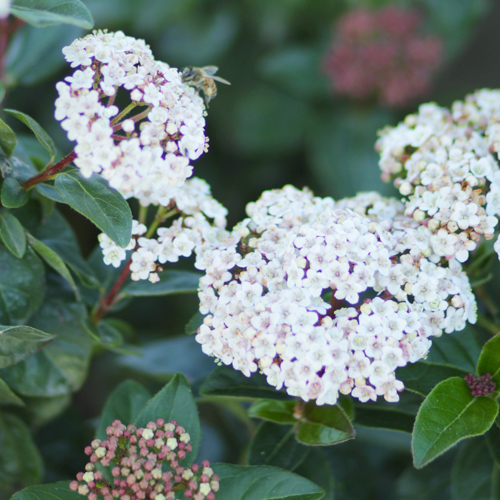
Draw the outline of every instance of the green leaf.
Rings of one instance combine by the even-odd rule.
[[[335,488],[333,472],[329,462],[322,450],[316,447],[315,448],[309,447],[309,452],[306,458],[293,472],[308,479],[320,487],[325,491],[325,496],[320,500],[334,500],[335,494]]]
[[[0,118],[0,146],[8,158],[11,156],[17,144],[16,136],[12,129],[2,120]]]
[[[17,363],[29,357],[38,351],[55,338],[55,336],[33,328],[28,326],[14,326],[10,327],[0,326],[0,369]]]
[[[27,249],[26,253],[22,259],[15,257],[4,247],[0,246],[0,324],[13,324],[26,323],[42,302],[44,294],[44,267],[41,261],[31,249]]]
[[[415,415],[409,412],[401,411],[397,405],[393,407],[388,407],[373,405],[360,404],[355,406],[355,424],[367,427],[395,430],[411,433],[413,429],[415,420]]]
[[[29,421],[32,427],[37,429],[45,425],[49,422],[53,420],[69,407],[72,401],[69,394],[52,397],[33,397],[23,396],[23,400],[25,404],[25,411],[29,416]]]
[[[305,444],[314,445],[330,445],[353,439],[355,435],[354,429],[349,419],[342,408],[338,404],[334,406],[329,405],[317,406],[314,401],[306,403],[303,414],[296,426],[297,439]]]
[[[124,297],[131,296],[137,297],[142,296],[159,296],[183,293],[196,293],[199,285],[199,280],[203,274],[189,271],[180,271],[174,270],[172,271],[166,271],[159,273],[160,281],[156,283],[152,283],[146,280],[134,281],[127,284],[123,289],[120,295]]]
[[[102,440],[106,439],[106,428],[111,425],[115,419],[119,419],[125,426],[133,423],[151,398],[150,392],[143,385],[131,380],[127,380],[118,386],[109,397],[106,402],[102,412],[99,425],[96,434],[96,438]]]
[[[79,389],[86,379],[91,353],[91,341],[82,324],[87,315],[84,307],[80,304],[52,298],[46,300],[32,321],[33,325],[57,337],[40,352],[12,366],[0,371],[0,377],[4,378],[11,388],[21,395],[46,397],[61,396]]]
[[[265,466],[248,466],[224,464],[214,464],[213,469],[219,476],[220,489],[217,493],[217,500],[318,500],[324,496],[324,491],[314,483],[296,474],[273,467]]]
[[[26,235],[24,229],[16,217],[9,213],[0,214],[0,236],[6,247],[10,250],[12,254],[19,258],[24,256],[26,249]]]
[[[451,496],[452,500],[490,500],[498,496],[491,496],[492,483],[491,485],[493,467],[494,465],[485,443],[484,439],[475,439],[464,443],[460,448],[455,458],[451,473]]]
[[[463,439],[483,434],[491,427],[498,413],[498,403],[493,399],[486,397],[472,398],[469,387],[463,379],[455,377],[446,380],[437,385],[424,401],[417,415],[412,438],[412,448],[414,465],[418,468],[423,467]]]
[[[490,429],[485,435],[485,440],[492,458],[498,467],[500,467],[500,429],[497,425],[493,425]]]
[[[35,237],[28,233],[27,238],[31,246],[43,260],[67,281],[73,290],[78,301],[80,300],[80,295],[73,278],[69,270],[60,256],[49,247]]]
[[[488,373],[492,376],[492,379],[496,385],[495,395],[498,395],[500,391],[500,334],[497,334],[487,342],[483,347],[480,354],[477,366],[477,371],[480,375],[484,375]]]
[[[25,124],[34,134],[42,146],[46,149],[49,154],[52,161],[56,154],[56,148],[54,143],[52,139],[38,123],[32,118],[28,115],[19,111],[11,109],[5,109],[4,111],[10,114]]]
[[[425,396],[430,393],[433,388],[440,382],[445,379],[457,376],[461,377],[465,376],[468,372],[461,368],[454,366],[436,363],[432,363],[425,361],[420,361],[413,364],[409,364],[403,368],[399,368],[397,372],[397,377],[405,384],[405,389],[416,393]]]
[[[72,491],[69,487],[70,481],[63,481],[61,482],[31,486],[20,491],[13,496],[10,500],[82,500],[82,496],[76,492]]]
[[[24,406],[24,402],[16,395],[2,379],[0,379],[0,405],[7,405]]]
[[[200,393],[204,395],[219,396],[229,396],[259,399],[272,399],[285,400],[291,398],[283,391],[278,391],[267,383],[265,376],[258,373],[253,373],[251,377],[246,377],[242,373],[231,368],[232,367],[221,366],[216,369],[209,375],[205,379],[200,388]]]
[[[11,13],[27,22],[27,23],[37,27],[42,27],[57,24],[71,24],[86,29],[91,29],[94,23],[91,14],[83,3],[79,0],[14,0],[11,9]]]
[[[200,444],[201,436],[201,428],[197,408],[187,381],[183,375],[177,374],[168,384],[151,399],[134,421],[135,427],[144,427],[150,422],[162,418],[167,422],[174,420],[180,425],[184,427],[186,431],[191,437],[192,452],[181,462],[184,466],[192,464],[197,455]]]
[[[29,430],[25,423],[17,417],[8,413],[0,413],[0,470],[2,471],[0,475],[0,495],[3,489],[3,492],[11,493],[21,485],[27,485],[36,483],[41,480],[43,464],[40,454],[34,443]]]
[[[124,247],[128,245],[131,238],[132,216],[131,210],[124,198],[115,190],[110,187],[105,179],[95,174],[89,179],[84,178],[76,172],[64,173],[58,175],[55,182],[55,189],[71,207],[86,217],[111,238],[118,245]]]
[[[26,204],[28,200],[28,195],[27,191],[23,189],[19,181],[13,177],[9,177],[4,180],[2,187],[1,194],[1,201],[3,206],[7,208],[17,208],[22,206]]]
[[[188,335],[191,335],[197,332],[198,329],[203,323],[205,316],[198,311],[190,318],[190,319],[186,325],[185,326],[184,333]]]
[[[270,422],[262,422],[259,426],[251,441],[248,456],[248,465],[268,465],[278,467],[286,470],[293,471],[305,460],[312,448],[299,443],[296,439],[295,433],[292,427],[277,424]]]
[[[293,424],[297,423],[297,417],[294,416],[294,411],[297,404],[296,400],[287,401],[271,400],[262,400],[253,404],[248,413],[250,417],[256,417],[282,424]]]

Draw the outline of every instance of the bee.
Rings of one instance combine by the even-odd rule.
[[[198,91],[203,90],[205,102],[207,107],[211,99],[215,98],[217,94],[217,89],[215,83],[215,81],[230,85],[230,82],[218,76],[214,76],[218,69],[218,67],[214,66],[196,67],[188,66],[183,69],[181,76],[183,82],[194,87]]]

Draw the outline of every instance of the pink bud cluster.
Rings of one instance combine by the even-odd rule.
[[[471,390],[471,395],[474,397],[484,396],[490,394],[494,392],[496,388],[496,385],[489,373],[485,374],[478,378],[471,373],[467,374],[469,375],[464,376],[464,379],[468,385]]]
[[[185,498],[196,500],[214,500],[219,487],[219,477],[213,473],[208,461],[203,461],[201,467],[196,463],[189,467],[183,467],[179,462],[192,450],[189,434],[175,420],[167,423],[162,419],[147,424],[146,428],[137,428],[132,425],[126,426],[116,419],[106,430],[108,438],[103,441],[97,439],[85,448],[85,452],[91,459],[85,468],[86,472],[78,472],[76,481],[70,482],[70,489],[93,500],[110,500],[117,498],[124,500],[172,500],[180,497],[181,492]],[[111,468],[112,482],[107,479],[108,475],[102,473],[103,467]]]
[[[324,62],[325,71],[332,81],[333,88],[337,93],[360,99],[377,98],[382,104],[393,107],[405,106],[416,97],[426,92],[429,87],[432,74],[441,63],[442,43],[438,36],[420,35],[422,20],[417,11],[404,9],[394,6],[389,6],[376,11],[367,10],[363,8],[352,10],[340,18],[335,29],[336,38]]]

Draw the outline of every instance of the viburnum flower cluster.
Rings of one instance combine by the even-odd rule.
[[[125,35],[121,32],[111,33],[96,31],[62,49],[66,59],[76,71],[57,84],[58,98],[55,103],[55,117],[66,131],[69,140],[76,142],[74,163],[85,178],[98,172],[126,198],[135,197],[144,205],[161,204],[172,186],[181,185],[193,172],[189,161],[197,159],[207,148],[207,139],[204,132],[205,120],[205,108],[195,89],[183,83],[178,70],[154,59],[149,46],[143,41]],[[120,109],[117,103],[123,99],[130,104]]]
[[[213,472],[208,461],[202,462],[201,468],[197,463],[188,468],[180,465],[179,461],[185,459],[187,454],[192,451],[189,434],[175,421],[167,423],[162,419],[147,424],[146,428],[137,428],[132,425],[126,426],[116,419],[106,430],[108,437],[104,442],[96,439],[84,451],[91,458],[85,468],[86,472],[77,473],[77,481],[70,482],[70,489],[93,500],[118,498],[122,500],[172,500],[178,498],[191,498],[195,500],[215,500],[214,492],[219,491],[219,478]],[[110,468],[112,482],[108,479],[110,475],[103,473],[103,468]]]
[[[194,252],[197,257],[195,265],[198,269],[204,269],[205,254],[210,252],[229,237],[229,233],[225,230],[227,210],[211,196],[209,186],[204,180],[197,178],[190,178],[183,185],[171,187],[165,194],[164,202],[168,204],[168,215],[176,217],[170,227],[158,227],[156,237],[148,237],[144,236],[147,230],[146,226],[137,221],[133,221],[132,238],[127,247],[120,247],[104,233],[98,235],[103,254],[105,264],[119,267],[126,258],[128,250],[134,250],[131,256],[132,262],[130,267],[132,280],[148,280],[156,283],[159,279],[157,271],[160,266],[168,262],[177,262],[180,257],[188,257]]]
[[[442,43],[437,36],[421,34],[422,18],[416,11],[404,9],[396,6],[389,6],[378,10],[359,9],[351,10],[339,19],[335,28],[335,40],[324,62],[324,70],[331,79],[333,88],[337,93],[359,99],[375,98],[385,105],[393,107],[404,106],[427,91],[430,85],[432,75],[441,63]]]
[[[465,102],[455,102],[450,111],[431,103],[420,106],[418,113],[410,115],[398,126],[382,130],[376,148],[380,153],[380,166],[383,180],[392,180],[404,197],[405,213],[424,225],[432,232],[431,241],[432,250],[437,256],[449,258],[453,257],[464,263],[482,237],[492,239],[500,210],[500,172],[497,155],[500,150],[500,91],[482,90],[466,97]],[[498,253],[500,249],[498,241],[495,245]]]
[[[475,322],[475,302],[467,278],[456,259],[451,259],[444,265],[432,258],[429,229],[404,215],[402,203],[385,199],[374,193],[335,203],[331,198],[315,198],[310,191],[287,186],[282,189],[264,192],[258,201],[247,206],[248,218],[236,226],[227,245],[213,252],[204,277],[200,281],[200,311],[207,315],[196,336],[204,351],[247,375],[260,370],[267,378],[268,383],[306,401],[314,399],[319,404],[335,404],[340,393],[349,394],[363,402],[382,396],[388,401],[398,401],[404,383],[396,379],[395,370],[424,357],[431,345],[429,338],[464,328],[466,320]]]
[[[471,395],[474,397],[486,396],[486,395],[494,393],[497,386],[488,372],[480,377],[473,376],[472,372],[463,377],[471,391]]]

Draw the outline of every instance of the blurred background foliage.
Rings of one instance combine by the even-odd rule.
[[[286,183],[310,187],[317,195],[341,198],[367,189],[394,195],[393,187],[380,181],[374,145],[378,128],[396,124],[422,102],[433,101],[446,106],[480,87],[500,87],[500,30],[500,3],[484,0],[400,0],[391,4],[414,7],[423,15],[426,30],[443,38],[444,60],[430,92],[402,110],[387,109],[372,103],[360,103],[334,94],[321,66],[332,42],[335,22],[350,9],[388,5],[380,0],[84,0],[95,20],[95,29],[122,30],[127,34],[147,40],[155,56],[176,67],[218,65],[220,75],[231,82],[231,86],[218,85],[219,96],[210,104],[207,121],[210,151],[194,164],[195,174],[211,183],[214,196],[228,208],[230,225],[244,217],[245,204],[258,198],[262,190],[282,187]],[[204,356],[192,336],[184,335],[184,326],[197,309],[197,298],[191,294],[181,296],[138,299],[117,314],[135,326],[128,339],[139,343],[146,349],[144,358],[105,353],[95,359],[86,385],[76,396],[74,404],[55,420],[44,425],[67,401],[53,402],[55,407],[33,400],[32,411],[40,421],[37,442],[47,461],[46,481],[71,477],[84,463],[83,447],[92,435],[94,421],[111,390],[124,379],[132,376],[156,391],[174,372],[184,372],[196,390],[204,376],[214,368],[212,360]],[[336,486],[329,485],[328,498],[348,499],[449,499],[448,477],[453,461],[453,453],[434,462],[432,470],[414,471],[410,464],[409,435],[362,429],[355,441],[321,450],[327,455]],[[60,49],[85,32],[69,25],[38,29],[25,25],[13,39],[7,57],[7,77],[13,85],[3,104],[30,114],[52,135],[63,155],[73,149],[54,118],[55,83],[70,73]],[[200,455],[214,461],[239,462],[258,423],[247,419],[236,404],[222,400],[202,402],[203,440]],[[96,230],[74,213],[67,212],[87,256],[96,245]],[[18,132],[25,132],[12,120],[7,120]],[[371,470],[361,482],[359,470]]]

